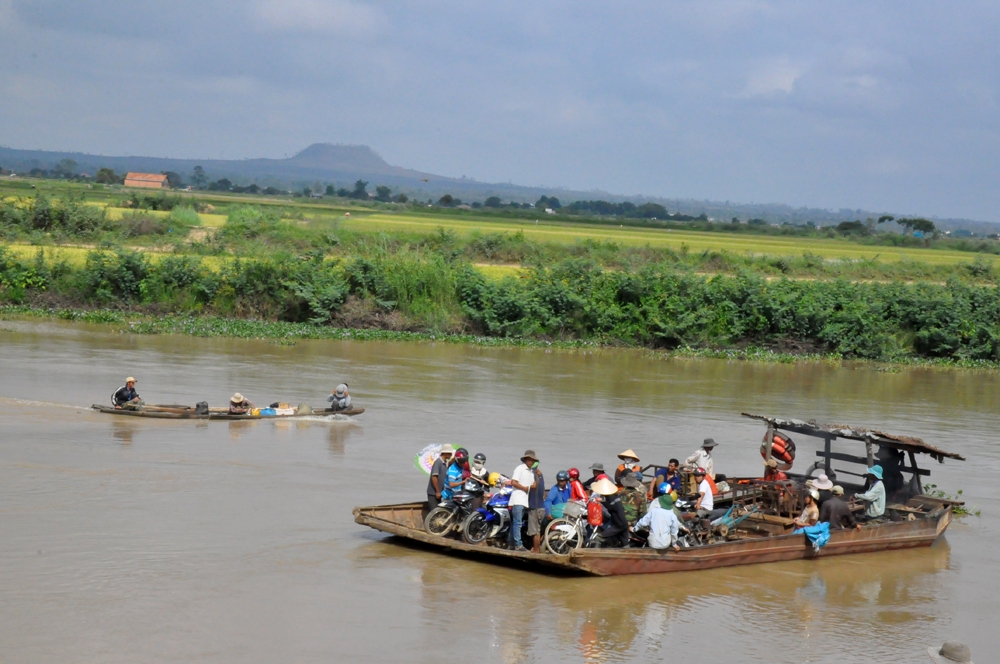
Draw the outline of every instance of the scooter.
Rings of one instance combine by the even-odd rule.
[[[509,486],[503,486],[499,492],[492,495],[487,504],[468,514],[461,525],[462,540],[470,544],[480,544],[489,540],[506,539],[512,520],[508,503],[513,489]]]
[[[442,501],[439,505],[429,512],[424,522],[425,531],[433,535],[444,536],[456,529],[461,528],[468,515],[474,512],[472,507],[476,498],[481,497],[486,490],[479,481],[468,479],[463,485],[449,500]]]

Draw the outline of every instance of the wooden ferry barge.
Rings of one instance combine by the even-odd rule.
[[[98,404],[93,404],[92,409],[105,414],[133,417],[140,417],[162,419],[182,419],[223,421],[284,419],[308,417],[318,417],[334,415],[356,416],[365,412],[364,407],[353,407],[346,410],[336,411],[316,410],[306,413],[299,413],[279,415],[230,414],[227,408],[209,408],[207,412],[199,412],[194,406],[174,405],[147,405],[138,410],[126,409],[117,409],[110,406]]]
[[[832,462],[863,464],[866,468],[876,461],[876,453],[894,460],[906,455],[902,464],[893,463],[893,471],[911,475],[909,482],[889,496],[884,520],[855,530],[832,530],[829,542],[817,552],[802,534],[793,534],[792,515],[801,509],[801,496],[807,475],[790,475],[786,482],[768,482],[747,478],[733,480],[732,501],[758,508],[740,526],[715,543],[672,551],[661,551],[645,548],[613,549],[578,549],[565,556],[510,551],[490,544],[472,545],[455,538],[431,535],[422,528],[426,510],[424,502],[354,508],[355,522],[397,536],[461,554],[499,562],[516,562],[535,567],[552,568],[598,576],[689,571],[748,564],[776,562],[928,546],[943,534],[952,519],[952,506],[961,503],[923,494],[921,478],[930,472],[917,466],[918,455],[929,456],[941,462],[946,458],[965,460],[961,455],[939,449],[919,439],[862,428],[744,414],[768,425],[762,449],[768,451],[775,432],[802,434],[823,440],[823,447],[815,453],[820,459],[810,470],[824,468],[830,477],[840,474],[860,477],[864,473],[832,468]],[[851,441],[865,444],[865,456],[850,454],[838,448]],[[848,493],[862,490],[862,485],[840,482]]]

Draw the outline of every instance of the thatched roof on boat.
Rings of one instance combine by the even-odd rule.
[[[749,418],[760,420],[772,425],[777,429],[821,437],[833,436],[873,443],[900,450],[927,454],[942,462],[944,457],[965,461],[965,457],[957,453],[949,452],[929,444],[919,438],[888,433],[881,431],[852,425],[819,423],[814,420],[805,421],[801,420],[785,419],[743,412],[742,415]]]

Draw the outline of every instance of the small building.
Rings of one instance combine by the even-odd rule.
[[[130,172],[125,176],[124,185],[128,187],[164,189],[169,189],[169,183],[166,175],[160,174]]]

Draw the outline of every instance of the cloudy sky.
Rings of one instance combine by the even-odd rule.
[[[11,147],[198,158],[285,157],[314,142],[367,143],[396,165],[481,180],[744,202],[776,202],[832,208],[847,207],[1000,221],[1000,2],[694,0],[533,2],[305,0],[212,1],[206,0],[32,1],[0,0],[0,144]]]

